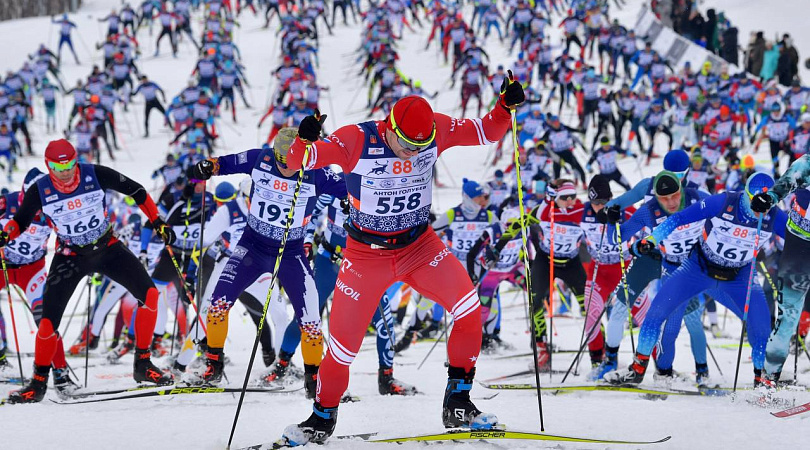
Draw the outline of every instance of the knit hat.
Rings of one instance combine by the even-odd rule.
[[[612,198],[612,194],[609,181],[606,177],[600,174],[596,174],[591,180],[588,189],[588,197],[591,201],[596,200],[608,200]]]
[[[423,98],[415,95],[411,95],[398,100],[393,107],[389,116],[388,124],[388,128],[396,132],[398,136],[411,143],[422,145],[428,145],[435,137],[435,126],[434,113],[428,102]]]
[[[679,179],[675,173],[666,170],[659,173],[654,180],[654,192],[656,196],[666,196],[671,195],[681,190],[681,184]]]
[[[486,193],[482,186],[478,182],[464,178],[463,179],[462,191],[465,196],[471,199],[486,194]]]
[[[291,127],[285,127],[280,130],[273,143],[273,149],[277,163],[286,169],[287,166],[286,161],[286,157],[293,142],[298,134],[297,128]]]
[[[236,191],[234,187],[231,183],[226,181],[219,183],[216,187],[214,195],[214,199],[219,202],[224,203],[234,199],[236,195]]]

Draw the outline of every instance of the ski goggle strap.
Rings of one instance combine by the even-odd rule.
[[[399,145],[400,145],[407,150],[412,151],[422,151],[434,141],[436,134],[436,126],[434,120],[432,131],[429,137],[423,141],[419,141],[413,140],[405,136],[398,127],[395,120],[392,107],[391,113],[389,115],[391,127],[396,134]]]
[[[71,169],[75,167],[77,160],[73,159],[67,162],[63,163],[52,161],[47,161],[47,164],[50,170],[58,172],[66,171]]]

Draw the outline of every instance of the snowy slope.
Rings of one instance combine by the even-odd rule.
[[[776,442],[787,449],[802,445],[802,420],[775,420],[762,409],[725,398],[676,398],[653,402],[629,394],[581,393],[543,397],[546,431],[556,434],[622,439],[657,439],[671,434],[674,438],[660,448],[773,448]],[[46,401],[38,405],[0,407],[0,419],[6,430],[0,444],[4,449],[43,448],[177,448],[222,449],[226,444],[237,399],[236,395],[137,400],[65,407]],[[440,409],[446,374],[442,363],[444,346],[441,342],[421,371],[416,368],[432,344],[420,342],[396,359],[396,376],[427,394],[409,398],[381,398],[376,391],[376,357],[373,338],[369,338],[353,367],[349,390],[363,401],[342,406],[337,435],[378,431],[383,437],[441,431]],[[219,155],[254,147],[269,129],[256,130],[257,112],[275,86],[267,86],[268,72],[278,65],[277,41],[272,32],[260,29],[260,20],[243,15],[236,42],[240,45],[252,88],[248,98],[257,109],[239,111],[239,123],[233,126],[224,118],[220,127],[224,144]],[[325,36],[320,53],[320,79],[331,88],[332,99],[322,98],[328,128],[364,120],[364,113],[351,113],[361,108],[366,90],[354,76],[356,69],[346,55],[359,45],[358,29],[339,25],[333,37]],[[311,403],[300,393],[284,395],[247,394],[235,440],[236,447],[277,439],[285,425],[307,418]],[[150,172],[162,162],[171,135],[159,131],[160,121],[153,115],[151,139],[141,139],[142,105],[136,105],[118,120],[126,147],[113,165],[151,188]],[[0,23],[0,41],[4,50],[0,70],[18,67],[44,38],[53,47],[59,36],[46,17]],[[446,151],[439,174],[452,188],[435,190],[436,212],[458,203],[461,178],[485,179],[493,170],[482,163],[487,159],[487,148],[467,148]],[[427,91],[445,90],[450,68],[441,64],[434,47],[423,52],[428,29],[417,29],[416,35],[409,33],[399,45],[402,71],[422,81]],[[166,55],[152,60],[153,44],[142,30],[144,56],[140,68],[173,96],[184,86],[195,60],[191,46],[183,43],[178,60]],[[70,85],[89,72],[88,50],[106,30],[94,20],[120,4],[114,0],[93,0],[71,18],[78,23],[82,37],[76,43],[83,66],[77,67],[65,58],[65,78]],[[510,391],[489,400],[476,400],[481,409],[494,412],[512,428],[539,431],[536,398],[530,391]],[[226,351],[233,363],[226,370],[233,386],[241,385],[255,330],[238,305],[234,312]],[[529,351],[522,297],[514,291],[504,295],[503,337],[515,346],[514,354]],[[123,366],[102,366],[103,358],[92,355],[88,386],[93,389],[131,386],[129,358]],[[483,354],[477,368],[481,380],[527,369],[529,358],[498,359]],[[557,318],[555,344],[564,349],[576,349],[582,326],[581,319]],[[581,444],[529,443],[449,445],[460,448],[606,448]],[[34,336],[21,304],[15,304],[22,351],[33,352]],[[725,375],[724,386],[732,383],[736,350],[713,348]],[[447,91],[433,101],[435,109],[457,115],[458,92]],[[687,339],[679,340],[675,369],[688,373],[693,369]],[[511,62],[506,49],[494,40],[485,45],[494,65]],[[57,136],[45,136],[41,116],[37,116],[34,127],[36,153],[41,155],[47,141]],[[710,340],[710,344],[733,344],[739,333],[739,321],[730,317],[725,328],[731,339]],[[385,448],[368,444],[332,440],[326,449]],[[639,2],[616,14],[621,22],[632,27]],[[619,162],[623,170],[633,182],[641,178],[633,160]],[[745,353],[740,375],[743,386],[751,386],[751,365]],[[65,338],[70,343],[77,335],[82,317],[79,312]],[[568,367],[572,354],[556,354],[555,368]],[[70,358],[71,364],[82,377],[83,358]],[[660,169],[660,161],[642,169],[647,177]],[[488,396],[495,392],[475,387],[472,398]],[[38,158],[24,160],[20,166],[44,166]],[[810,394],[796,394],[799,404],[810,400]],[[24,369],[30,375],[32,358],[25,358]],[[800,360],[799,371],[810,369],[807,360]],[[412,444],[386,448],[409,449],[423,446]],[[732,18],[742,25],[743,14],[734,12]],[[0,384],[0,396],[14,387]],[[791,377],[792,361],[785,368],[785,378]],[[622,353],[621,364],[629,363],[630,354]],[[15,186],[20,184],[23,172],[15,174]],[[532,376],[514,380],[532,383]],[[583,383],[583,375],[568,382]],[[263,370],[257,362],[253,375]],[[445,167],[452,168],[452,182]],[[627,338],[622,350],[631,348]],[[71,107],[69,98],[62,109]],[[548,374],[541,381],[549,384]]]

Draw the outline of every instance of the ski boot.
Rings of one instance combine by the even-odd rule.
[[[304,386],[307,399],[314,399],[316,395],[318,370],[319,366],[304,364]]]
[[[170,350],[163,344],[163,335],[154,334],[152,342],[150,349],[152,357],[158,358],[164,356],[168,354]]]
[[[504,341],[500,338],[500,330],[496,329],[492,337],[494,344],[499,348],[505,350],[514,350],[514,346],[508,342]]]
[[[551,357],[549,348],[545,342],[536,342],[537,350],[537,358],[534,364],[536,364],[539,372],[548,372],[551,368],[551,364],[550,359]],[[530,363],[530,368],[534,370],[534,365]]]
[[[407,396],[416,395],[418,392],[414,386],[401,382],[393,377],[393,368],[389,367],[380,367],[378,373],[378,383],[379,393],[382,395],[398,395]]]
[[[75,344],[70,347],[69,352],[72,355],[76,355],[83,354],[88,346],[88,341],[84,336],[81,342]],[[89,343],[89,349],[92,350],[96,349],[98,347],[99,337],[97,336],[93,336],[91,332]]]
[[[123,356],[127,354],[133,349],[135,344],[133,339],[127,336],[126,341],[124,343],[113,350],[107,355],[108,362],[112,364],[116,364]]]
[[[221,348],[217,349],[210,346],[205,354],[207,362],[205,370],[201,377],[201,383],[211,385],[217,385],[222,381],[224,369],[224,350]]]
[[[54,376],[53,381],[54,387],[60,397],[66,397],[78,390],[80,387],[70,376],[69,369],[65,368],[58,369],[53,367],[52,371]]]
[[[265,367],[269,367],[272,366],[276,358],[276,355],[274,350],[272,347],[268,349],[262,349],[262,357]]]
[[[136,382],[146,382],[153,383],[159,386],[174,384],[171,376],[164,373],[150,361],[151,351],[148,349],[139,349],[135,348],[135,357],[133,373],[133,377]]]
[[[23,389],[16,391],[10,393],[8,397],[7,402],[11,404],[26,403],[34,403],[42,401],[47,391],[47,382],[50,370],[50,366],[35,366],[35,370],[31,381]]]
[[[443,401],[442,421],[446,428],[455,428],[459,427],[475,429],[492,429],[497,426],[498,420],[494,414],[481,412],[472,402],[470,398],[470,391],[472,387],[475,373],[474,367],[468,373],[462,368],[451,366],[448,369],[448,380]]]
[[[708,364],[696,364],[696,383],[699,388],[706,388],[710,389],[719,387],[719,383],[711,378],[709,374]]]
[[[175,380],[181,381],[186,372],[186,366],[181,364],[175,360],[171,367],[170,371]]]
[[[5,352],[5,348],[0,349],[0,376],[4,377],[8,376],[9,377],[14,377],[14,367],[9,361]]]
[[[767,392],[771,392],[776,389],[779,379],[781,375],[781,372],[772,374],[770,374],[761,369],[754,369],[755,374],[754,381],[754,388],[759,390],[759,388],[763,388]]]
[[[399,353],[405,350],[410,347],[414,340],[416,332],[413,328],[409,328],[409,329],[405,331],[399,341],[395,343],[393,349],[395,353]]]
[[[438,334],[439,328],[439,322],[431,320],[428,326],[418,332],[418,339],[420,340],[436,338]]]
[[[602,380],[606,374],[617,370],[618,366],[617,358],[618,348],[606,346],[604,358],[599,365],[592,370],[588,376],[588,381],[595,381]]]
[[[497,345],[492,335],[488,334],[482,334],[481,354],[493,354],[497,352]]]
[[[337,416],[338,411],[337,407],[329,408],[322,407],[318,402],[313,403],[313,412],[307,420],[296,425],[290,425],[285,428],[282,437],[282,441],[283,445],[292,447],[304,445],[310,443],[323,444],[332,434],[336,426]]]
[[[260,384],[264,386],[272,386],[286,381],[289,368],[291,364],[290,360],[293,355],[284,351],[280,351],[279,358],[276,362],[271,372],[266,375],[260,380]]]
[[[649,356],[643,355],[637,353],[632,364],[626,370],[610,372],[604,376],[604,379],[607,383],[615,385],[623,385],[627,384],[632,385],[636,385],[640,384],[644,377],[649,361]]]
[[[656,368],[653,377],[655,383],[666,387],[667,388],[672,388],[673,384],[676,380],[675,372],[672,368],[664,369]]]

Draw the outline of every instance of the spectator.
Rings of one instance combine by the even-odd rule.
[[[688,20],[684,29],[684,37],[690,40],[694,41],[698,39],[702,36],[705,25],[705,21],[698,11],[692,10],[689,16]]]
[[[718,24],[718,20],[714,9],[707,9],[707,17],[703,25],[703,29],[701,36],[705,38],[706,42],[706,49],[714,54],[716,51],[716,39],[715,37]]]
[[[747,57],[746,68],[749,73],[756,74],[760,74],[763,64],[763,58],[766,47],[766,43],[762,31],[758,31],[756,34],[747,51]]]
[[[735,27],[729,27],[722,33],[722,45],[720,49],[720,56],[731,64],[738,65],[738,29]]]
[[[792,39],[789,34],[784,34],[781,42],[780,43],[785,50],[788,56],[790,63],[790,78],[791,80],[797,76],[798,76],[798,71],[799,57],[797,49],[792,45]]]
[[[776,73],[780,84],[787,87],[791,86],[793,78],[792,62],[790,54],[786,47],[782,45],[779,45],[780,51],[777,63]]]
[[[768,42],[766,45],[766,49],[763,56],[762,68],[759,74],[763,81],[773,78],[776,72],[779,56],[780,54],[779,45]]]

